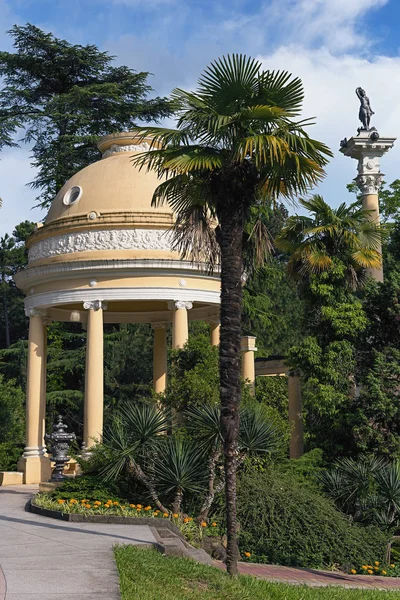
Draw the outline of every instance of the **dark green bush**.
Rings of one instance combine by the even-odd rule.
[[[373,526],[364,527],[357,524],[351,524],[346,516],[337,510],[332,502],[314,490],[299,483],[295,476],[272,467],[262,473],[249,468],[240,475],[238,491],[238,518],[240,525],[240,550],[252,552],[253,558],[261,562],[304,567],[321,568],[336,564],[346,568],[384,560],[387,541],[387,536]]]
[[[83,475],[73,479],[68,479],[58,488],[52,494],[52,498],[57,499],[75,499],[79,501],[85,499],[92,501],[97,501],[105,502],[110,499],[122,502],[127,502],[127,497],[121,497],[121,493],[119,487],[111,481],[104,482],[101,478],[89,475]]]
[[[0,471],[17,471],[17,463],[19,459],[23,452],[23,445],[16,445],[10,442],[6,443],[0,443]]]

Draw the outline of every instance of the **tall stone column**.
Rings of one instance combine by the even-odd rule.
[[[26,405],[26,446],[23,454],[18,464],[18,469],[24,473],[23,482],[27,484],[35,484],[49,478],[49,460],[44,456],[43,424],[43,408],[42,403],[44,384],[43,379],[45,371],[43,365],[45,358],[45,339],[44,318],[47,312],[32,308],[28,313],[30,318],[29,326]]]
[[[289,422],[291,429],[289,447],[290,458],[293,459],[301,457],[304,453],[303,442],[303,429],[302,410],[301,387],[300,378],[296,375],[291,375],[289,372],[288,381],[289,409]]]
[[[172,349],[181,349],[188,340],[188,312],[193,306],[192,302],[182,301],[169,302],[168,308],[173,311],[172,332]]]
[[[242,371],[242,377],[248,384],[252,395],[256,394],[255,393],[255,358],[254,354],[257,350],[256,345],[256,337],[252,336],[245,336],[241,338]]]
[[[155,393],[161,393],[165,391],[167,383],[167,354],[166,331],[166,327],[165,323],[153,323],[152,327],[154,331],[153,362],[153,385]]]
[[[210,333],[211,345],[214,346],[219,346],[220,342],[220,321],[218,320],[210,320]]]
[[[358,174],[355,180],[362,196],[363,208],[369,211],[369,217],[375,224],[379,225],[380,220],[379,213],[379,201],[378,194],[383,180],[384,174],[380,170],[380,159],[389,149],[393,147],[396,138],[381,137],[376,129],[373,128],[369,130],[360,129],[358,135],[342,141],[340,151],[346,156],[356,159],[358,162]],[[372,278],[379,282],[383,282],[383,267],[382,264],[379,268],[367,269]],[[376,249],[381,253],[381,246]]]
[[[102,439],[103,427],[104,395],[103,334],[103,310],[107,308],[105,301],[96,300],[91,302],[83,302],[84,309],[88,311],[87,326],[87,339],[85,385],[84,424],[84,443],[86,448],[89,448]]]
[[[47,323],[48,323],[47,319],[44,319],[43,328],[43,348],[44,346],[43,355],[42,365],[41,388],[40,413],[40,421],[41,425],[40,436],[40,442],[41,444],[40,449],[42,454],[46,454],[47,451],[44,437],[46,433],[46,408],[47,374]]]

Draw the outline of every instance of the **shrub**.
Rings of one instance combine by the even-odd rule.
[[[63,499],[69,500],[73,498],[79,501],[86,499],[90,501],[96,501],[107,502],[110,498],[120,502],[127,502],[127,498],[121,497],[121,492],[117,485],[112,482],[106,482],[97,477],[88,475],[83,475],[73,479],[67,480],[51,494],[52,500]]]
[[[17,463],[23,451],[23,445],[17,445],[10,443],[0,443],[0,471],[17,471]]]
[[[383,560],[385,556],[387,536],[374,527],[351,524],[346,516],[337,510],[332,502],[308,487],[300,485],[294,476],[280,471],[276,468],[271,467],[262,474],[250,468],[244,471],[240,476],[238,492],[238,518],[240,525],[240,550],[251,552],[253,557],[261,562],[304,567],[320,568],[338,564],[346,568]]]

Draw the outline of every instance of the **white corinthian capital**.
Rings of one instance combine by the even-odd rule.
[[[378,193],[383,181],[383,173],[371,173],[369,174],[359,174],[355,180],[359,189],[360,189],[362,195],[374,194],[378,194]]]
[[[194,303],[186,301],[177,300],[175,301],[170,301],[168,304],[168,309],[171,310],[185,309],[188,310],[192,309]]]
[[[92,301],[85,301],[83,304],[84,309],[87,310],[92,310],[97,311],[101,309],[106,311],[107,307],[107,302],[106,302],[102,300],[96,300]]]

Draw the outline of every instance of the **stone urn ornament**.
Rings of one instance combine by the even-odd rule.
[[[59,414],[57,422],[53,426],[53,433],[45,435],[45,440],[50,443],[52,455],[51,459],[55,464],[55,466],[50,481],[57,482],[63,481],[65,477],[63,473],[64,467],[69,458],[68,454],[70,445],[76,438],[75,434],[66,432],[67,427],[63,422],[63,418]]]

